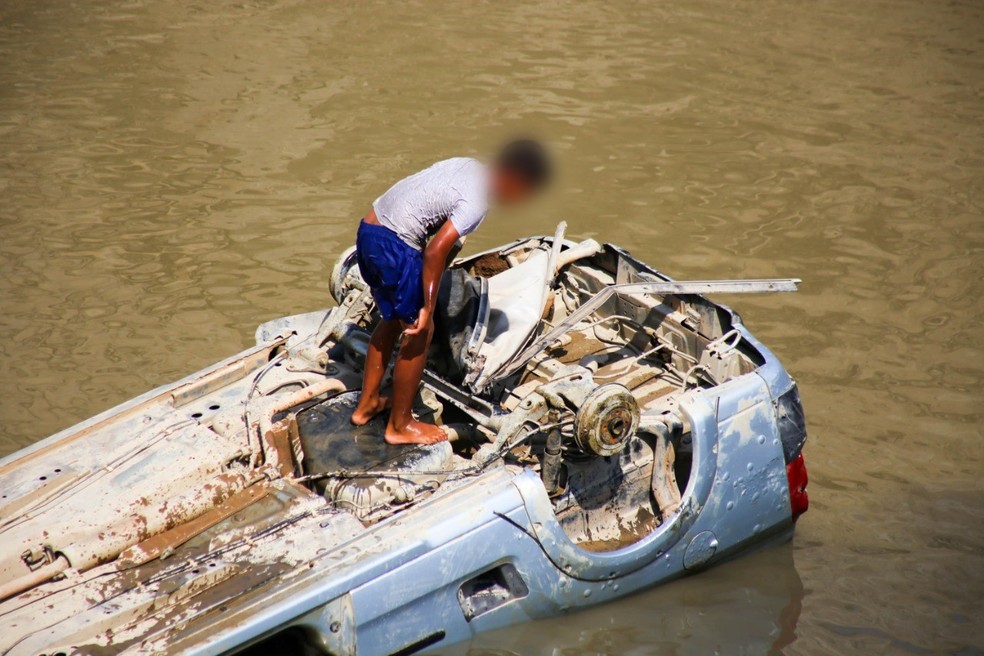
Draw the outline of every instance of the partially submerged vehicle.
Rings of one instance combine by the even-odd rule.
[[[171,385],[157,389],[0,460],[0,652],[20,655],[92,653],[216,653],[412,654],[466,639],[479,632],[595,604],[693,572],[770,540],[787,538],[806,504],[805,425],[797,387],[775,357],[747,331],[735,312],[704,297],[703,292],[793,290],[796,280],[677,283],[614,246],[564,241],[561,228],[554,237],[532,237],[455,262],[442,283],[437,333],[415,412],[444,428],[452,440],[429,446],[388,446],[382,439],[384,417],[358,429],[347,421],[357,399],[368,338],[378,317],[350,250],[340,258],[330,281],[337,308],[271,321],[257,329],[257,346]]]

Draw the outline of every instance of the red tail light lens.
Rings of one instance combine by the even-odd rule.
[[[807,491],[808,479],[808,475],[803,455],[800,453],[796,458],[787,464],[787,473],[792,514],[792,518],[795,523],[798,517],[807,511],[809,507],[809,500]]]

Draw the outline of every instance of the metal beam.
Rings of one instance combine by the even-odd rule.
[[[521,353],[490,378],[500,379],[517,371],[536,355],[549,346],[601,306],[614,294],[670,294],[753,293],[796,292],[799,279],[788,278],[784,279],[719,280],[679,281],[651,281],[608,285],[601,290],[548,332],[536,340]]]

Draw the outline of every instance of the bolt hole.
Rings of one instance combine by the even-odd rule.
[[[197,569],[197,568],[191,571],[192,574],[196,574],[196,575],[200,573],[200,569]]]
[[[57,468],[53,471],[56,473],[60,473],[62,471],[61,468]]]
[[[209,563],[208,566],[209,567],[213,568],[217,566],[216,565],[215,563]]]
[[[201,418],[203,415],[204,414],[200,412],[196,412],[191,415],[192,418],[197,419]]]
[[[214,404],[209,406],[209,409],[215,411],[213,410],[218,410],[220,407],[220,405],[218,404]]]
[[[43,481],[47,479],[47,477],[46,476],[42,476],[38,478],[40,479],[39,480]]]
[[[282,362],[278,362],[273,366],[277,367],[281,367],[283,363]]]

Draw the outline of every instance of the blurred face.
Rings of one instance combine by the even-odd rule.
[[[533,195],[534,189],[523,179],[517,175],[507,170],[497,169],[493,176],[492,192],[495,199],[499,203],[508,205],[517,203],[525,200]]]

